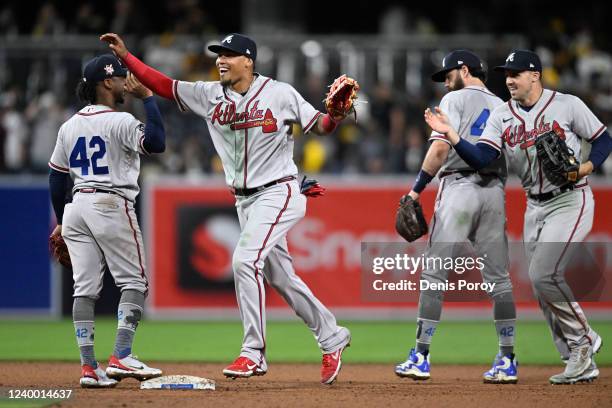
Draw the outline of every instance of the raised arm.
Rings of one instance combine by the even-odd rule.
[[[344,119],[348,115],[354,112],[354,104],[357,98],[357,93],[360,87],[357,81],[345,75],[340,75],[330,86],[330,90],[326,96],[325,103],[326,109],[328,113],[318,118],[316,123],[311,130],[318,135],[328,134],[334,131],[338,123]]]
[[[124,42],[119,35],[112,33],[107,33],[100,36],[100,40],[108,43],[109,47],[116,56],[122,60],[127,67],[144,85],[155,93],[167,99],[174,99],[173,88],[173,80],[162,73],[150,67],[131,54],[128,50]]]
[[[147,153],[161,153],[165,151],[165,131],[160,111],[157,105],[154,97],[152,91],[139,82],[137,78],[129,71],[126,80],[126,88],[129,93],[142,100],[146,114],[146,122],[144,132],[143,146]]]

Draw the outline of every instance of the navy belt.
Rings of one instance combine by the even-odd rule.
[[[450,175],[454,175],[456,174],[465,177],[476,174],[478,174],[483,177],[498,177],[497,175],[493,173],[487,174],[482,174],[475,170],[451,170],[447,171],[444,171],[440,173],[439,177],[440,179]]]
[[[277,184],[283,183],[297,179],[295,176],[288,176],[277,180],[270,182],[258,187],[252,188],[231,188],[232,193],[237,196],[250,196],[259,192],[267,188]]]
[[[584,187],[588,184],[586,183],[579,185],[569,184],[556,189],[546,193],[538,194],[534,194],[528,193],[528,198],[536,201],[543,202],[550,200],[555,197],[568,191],[572,191],[576,188]]]
[[[83,193],[101,193],[108,194],[119,195],[119,194],[113,191],[96,188],[82,188],[78,189],[74,192]]]

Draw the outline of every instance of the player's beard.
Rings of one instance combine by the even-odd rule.
[[[125,100],[124,94],[125,96],[125,92],[123,89],[120,91],[115,93],[114,97],[116,105],[117,104],[123,104]]]
[[[465,84],[461,76],[459,75],[457,75],[453,82],[448,85],[450,85],[449,88],[450,91],[454,91],[462,89],[465,87]]]
[[[239,82],[240,82],[240,78],[236,79],[232,79],[231,77],[227,77],[226,79],[222,79],[220,80],[220,84],[224,87],[231,87]]]
[[[232,85],[232,83],[231,78],[225,78],[227,79],[222,79],[221,78],[220,83],[223,87],[227,87],[231,85]]]

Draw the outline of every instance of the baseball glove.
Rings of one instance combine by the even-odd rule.
[[[396,214],[396,223],[395,228],[399,235],[400,235],[409,242],[413,241],[428,233],[428,226],[424,216],[422,208],[419,202],[414,200],[409,195],[405,195],[401,198],[399,207]]]
[[[538,159],[542,165],[542,169],[547,179],[555,186],[561,186],[575,183],[578,178],[579,163],[574,156],[574,152],[568,147],[563,139],[554,131],[550,131],[539,136],[536,140],[535,144]]]
[[[330,116],[335,120],[342,120],[349,114],[355,112],[354,107],[355,100],[357,99],[357,93],[360,87],[357,81],[345,75],[339,77],[332,83],[324,101],[326,109]]]
[[[308,197],[318,197],[323,195],[326,189],[320,185],[318,181],[313,179],[308,179],[305,174],[300,184],[301,193]]]
[[[71,261],[68,249],[66,244],[61,235],[51,235],[49,238],[49,245],[51,254],[59,263],[68,268],[72,267]]]

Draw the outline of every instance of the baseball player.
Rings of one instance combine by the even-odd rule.
[[[434,130],[430,138],[431,144],[415,183],[408,195],[414,200],[418,200],[420,194],[437,173],[441,181],[437,196],[428,245],[429,255],[442,256],[442,252],[453,251],[449,243],[470,242],[478,252],[491,254],[485,260],[485,267],[481,270],[483,281],[496,284],[490,294],[493,301],[493,314],[499,342],[499,351],[490,370],[484,373],[484,381],[491,383],[517,383],[517,365],[513,349],[516,315],[511,283],[507,269],[508,265],[504,187],[507,176],[506,164],[503,155],[477,171],[472,169],[451,148],[451,144],[446,136]],[[432,75],[432,81],[443,82],[449,92],[443,97],[441,104],[462,139],[475,142],[480,136],[491,112],[504,102],[485,87],[486,71],[481,58],[467,50],[454,50],[443,58],[441,70]],[[410,350],[407,360],[395,367],[396,375],[417,380],[426,380],[430,378],[430,345],[440,319],[443,301],[443,291],[425,290],[420,293],[417,320],[416,347]],[[443,270],[423,270],[421,279],[433,283],[445,283],[449,272]],[[458,201],[462,203],[461,208],[457,208]]]
[[[134,209],[134,201],[139,191],[137,181],[140,165],[140,154],[159,153],[165,151],[165,134],[161,116],[151,91],[138,82],[125,68],[114,55],[106,54],[96,57],[87,63],[77,89],[77,95],[87,105],[61,126],[54,151],[50,160],[50,187],[52,202],[58,223],[52,235],[61,234],[67,244],[73,268],[74,288],[73,318],[77,342],[80,350],[82,370],[80,381],[81,387],[114,387],[121,378],[131,377],[141,380],[161,376],[161,370],[149,367],[131,354],[133,338],[142,315],[145,298],[148,291],[142,237]],[[94,353],[94,307],[102,289],[103,275],[107,266],[121,291],[118,309],[118,327],[114,349],[105,372],[96,360]],[[147,118],[146,126],[128,113],[116,111],[117,105],[123,103],[126,91],[143,100]],[[69,178],[74,182],[72,202],[63,206]]]
[[[316,110],[289,85],[254,72],[257,50],[255,42],[242,34],[231,34],[224,38],[220,45],[209,46],[209,50],[218,54],[216,62],[221,81],[209,82],[189,82],[173,80],[146,65],[129,53],[120,37],[115,34],[105,34],[101,37],[142,82],[160,96],[175,100],[180,110],[193,112],[205,119],[215,147],[222,161],[227,183],[236,198],[236,206],[242,233],[232,258],[237,299],[244,330],[242,347],[239,357],[222,372],[232,378],[263,375],[267,372],[265,325],[265,304],[264,279],[281,294],[297,315],[303,319],[314,335],[323,353],[321,375],[321,383],[328,384],[334,382],[340,369],[342,352],[350,343],[350,332],[345,328],[337,325],[335,318],[295,273],[288,250],[286,234],[305,215],[306,201],[296,180],[297,168],[293,160],[292,123],[299,123],[305,132],[330,133],[342,117],[333,118]]]
[[[582,241],[591,229],[594,215],[594,202],[587,176],[605,161],[612,149],[612,141],[606,128],[579,98],[543,88],[541,80],[542,65],[538,55],[529,50],[514,50],[508,56],[504,65],[494,68],[504,72],[511,99],[492,112],[482,135],[475,146],[459,136],[443,111],[436,107],[436,114],[426,109],[425,120],[434,130],[446,135],[461,158],[477,170],[487,165],[503,152],[512,167],[518,173],[527,194],[527,207],[525,216],[523,237],[529,261],[529,276],[557,348],[566,365],[564,372],[551,377],[550,382],[556,385],[594,380],[599,374],[593,356],[601,347],[602,339],[589,325],[582,309],[574,299],[571,290],[564,279],[564,272],[574,246],[569,243]],[[538,158],[535,144],[538,137],[552,130],[580,157],[582,141],[592,144],[588,160],[580,164],[577,182],[556,186],[547,179],[542,170],[542,163]]]

